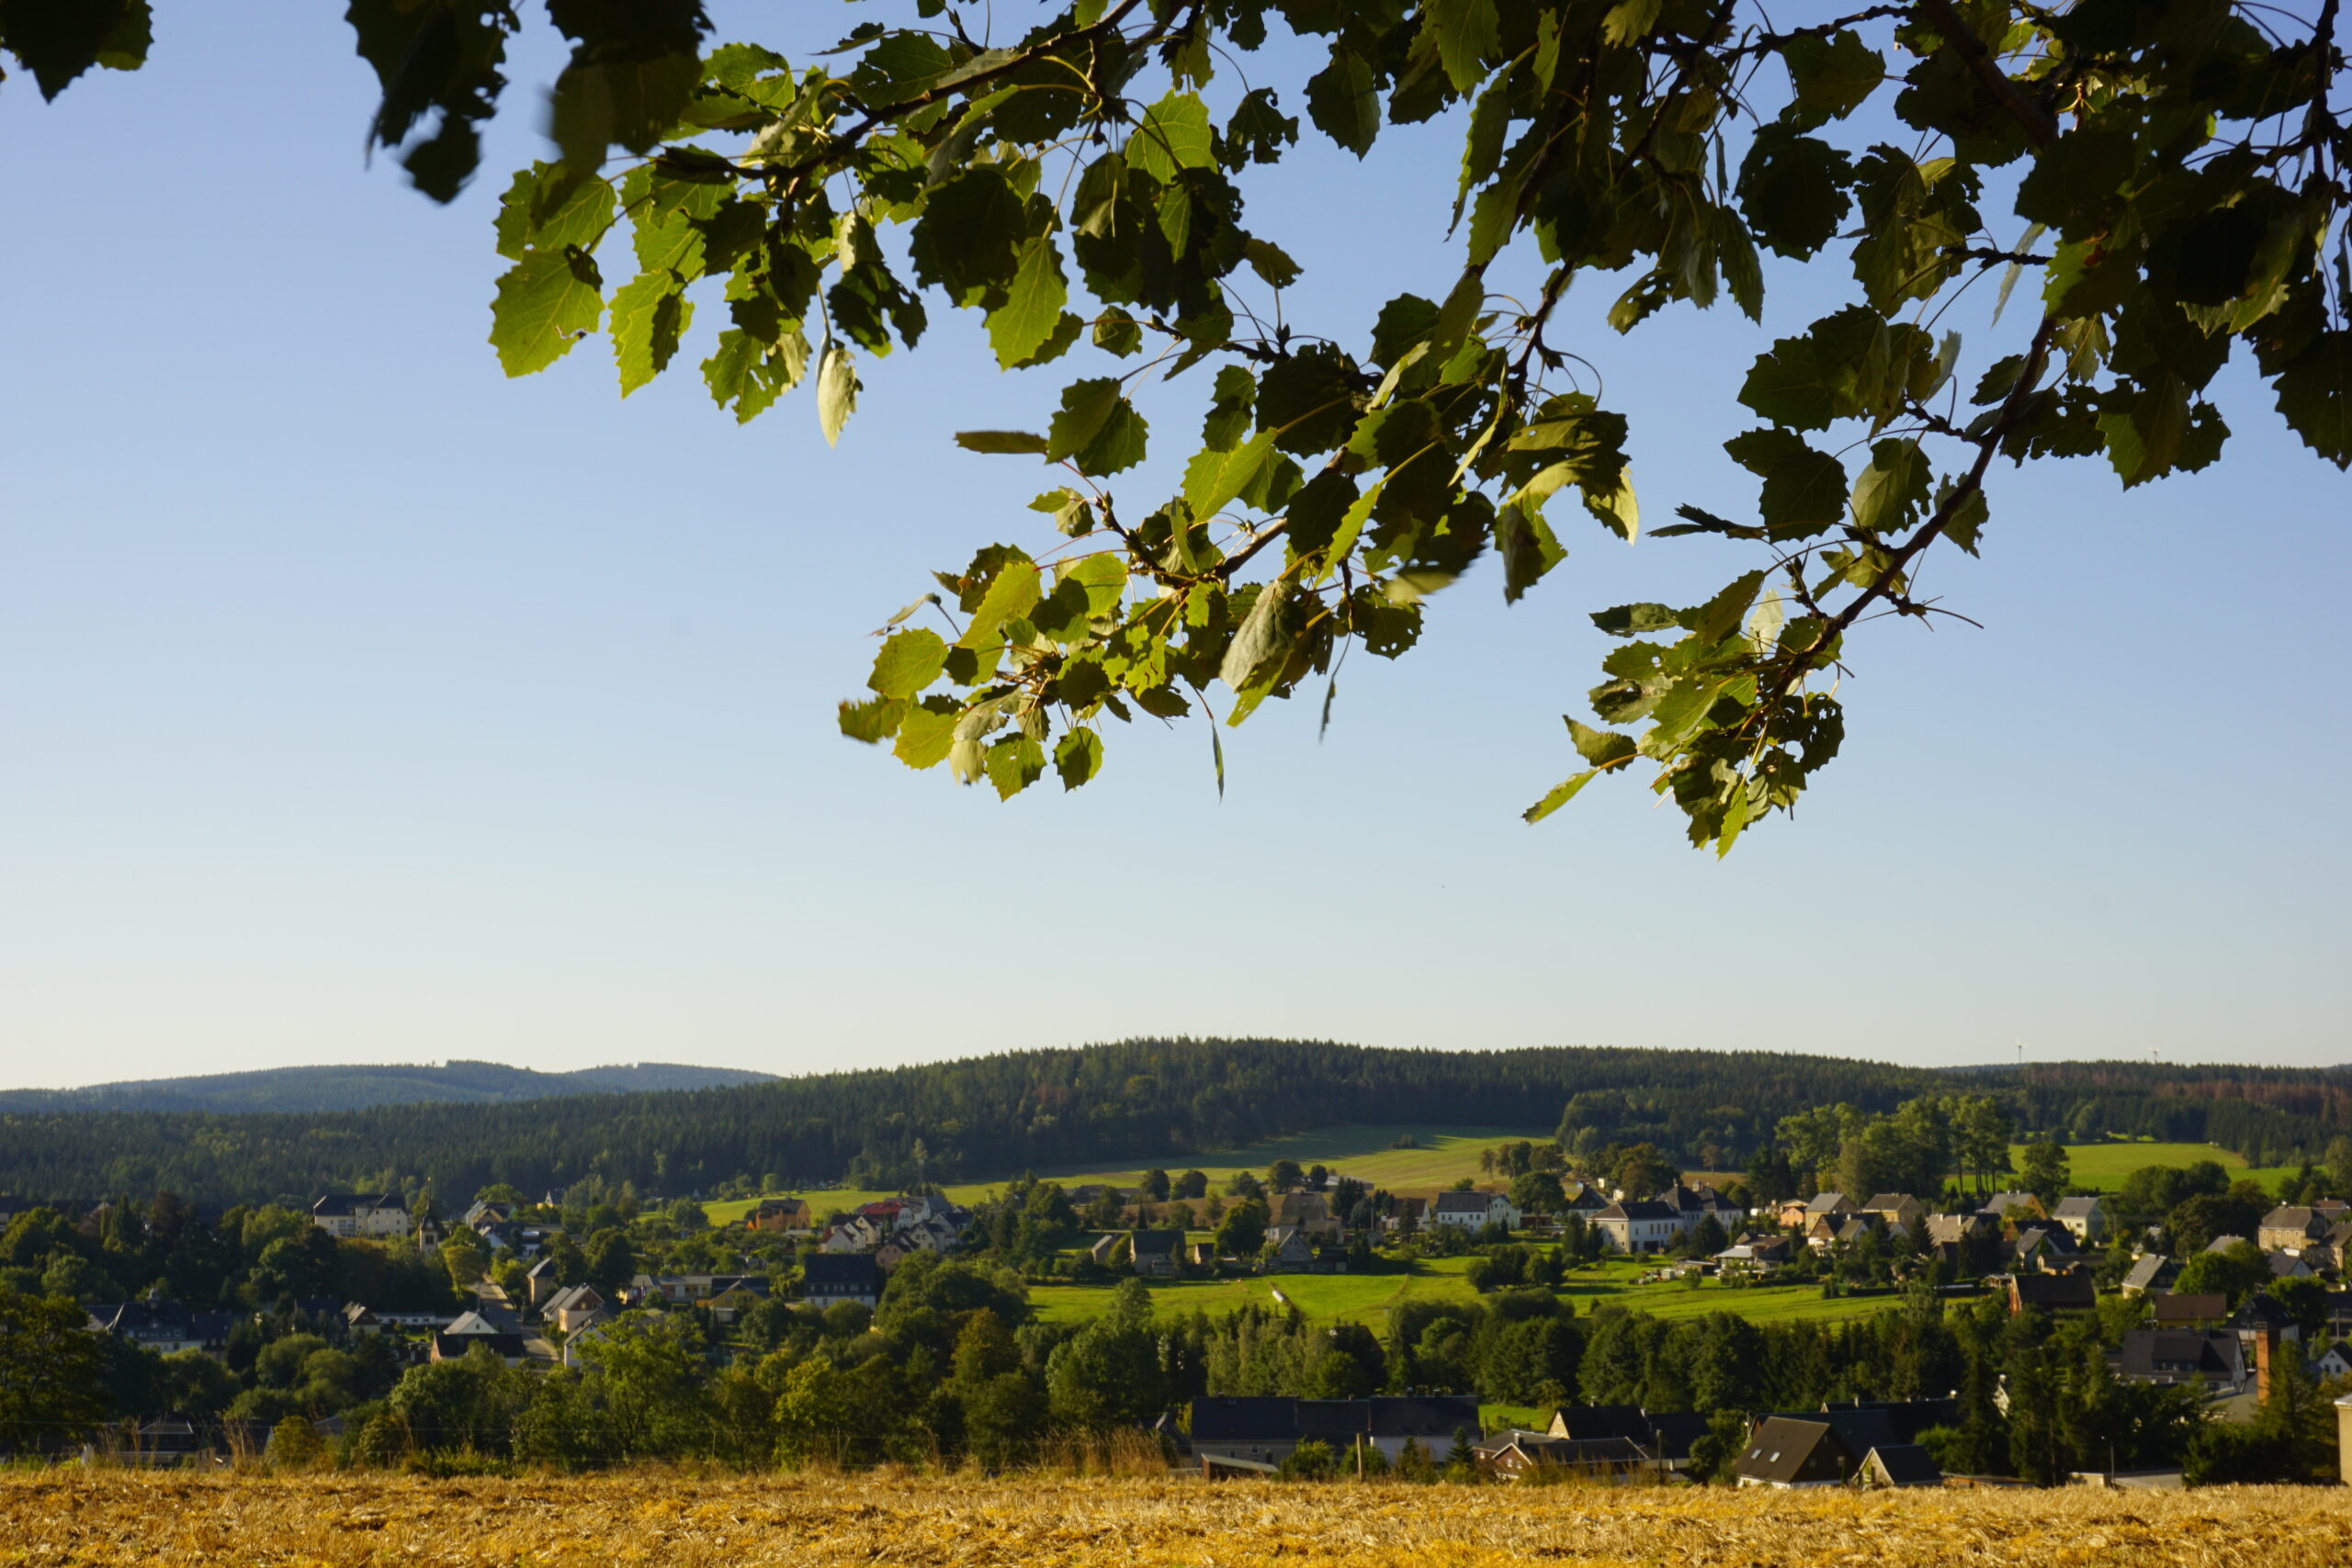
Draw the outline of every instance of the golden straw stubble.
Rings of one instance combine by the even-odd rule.
[[[459,1568],[649,1562],[670,1568],[1029,1563],[1115,1568],[1477,1568],[1521,1563],[1742,1568],[1848,1563],[1890,1568],[1932,1565],[2332,1568],[2352,1562],[2352,1492],[2330,1488],[2233,1488],[2185,1493],[1950,1489],[1884,1493],[1418,1486],[872,1473],[838,1475],[639,1472],[585,1478],[437,1480],[370,1474],[206,1477],[63,1470],[0,1475],[0,1568],[185,1568],[193,1564],[447,1564]]]

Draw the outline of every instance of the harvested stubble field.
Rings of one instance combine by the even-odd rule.
[[[0,1478],[0,1564],[54,1568],[127,1565],[439,1565],[476,1568],[648,1562],[672,1567],[1029,1564],[1234,1568],[1281,1562],[1287,1568],[1484,1568],[1519,1562],[1748,1568],[1839,1563],[2018,1565],[2126,1564],[2317,1568],[2352,1562],[2352,1493],[2333,1489],[2253,1488],[2190,1493],[1961,1490],[1875,1494],[1560,1488],[1523,1490],[1110,1479],[987,1479],[903,1475],[442,1481],[366,1477],[191,1479],[77,1472]]]

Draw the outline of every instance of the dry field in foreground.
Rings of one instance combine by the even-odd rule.
[[[0,1476],[0,1566],[183,1568],[187,1565],[441,1564],[505,1568],[645,1562],[670,1568],[1035,1563],[1080,1568],[1235,1568],[1275,1562],[1305,1568],[1478,1568],[1516,1562],[1748,1568],[1804,1564],[2133,1565],[2315,1568],[2352,1563],[2352,1490],[2259,1488],[2165,1494],[1951,1490],[1874,1495],[1664,1490],[1487,1489],[1115,1480],[989,1480],[914,1476],[439,1481],[358,1477],[184,1479],[75,1472]]]

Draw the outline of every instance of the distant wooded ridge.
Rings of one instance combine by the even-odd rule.
[[[308,1112],[356,1110],[406,1103],[517,1101],[590,1094],[707,1089],[772,1080],[775,1075],[739,1069],[654,1063],[600,1066],[552,1074],[489,1062],[453,1060],[441,1065],[308,1066],[190,1077],[123,1081],[64,1089],[0,1089],[0,1111],[177,1111]]]
[[[167,1189],[203,1201],[304,1200],[324,1190],[414,1190],[462,1196],[499,1180],[533,1192],[594,1176],[666,1196],[709,1190],[733,1178],[780,1185],[899,1186],[915,1180],[991,1180],[1034,1168],[1149,1166],[1338,1124],[1556,1126],[1579,1146],[1649,1142],[1687,1168],[1743,1170],[1786,1115],[1840,1101],[1880,1114],[1922,1094],[1992,1094],[2009,1109],[2020,1132],[2216,1143],[2261,1166],[2316,1157],[2352,1124],[2352,1074],[2344,1070],[2091,1063],[1989,1066],[1964,1074],[1860,1060],[1770,1053],[1569,1047],[1454,1052],[1264,1040],[1138,1040],[690,1090],[585,1095],[526,1102],[398,1104],[302,1114],[0,1109],[0,1190],[33,1197],[98,1197]]]

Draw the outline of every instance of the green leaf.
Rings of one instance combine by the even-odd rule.
[[[2274,381],[2278,411],[2313,452],[2342,468],[2352,466],[2352,331],[2321,333],[2308,348],[2278,373]]]
[[[492,323],[489,341],[498,354],[503,369],[509,378],[537,372],[563,355],[580,337],[595,329],[603,311],[602,279],[593,257],[574,245],[560,250],[531,251],[500,278],[492,306]]]
[[[767,408],[797,379],[796,360],[770,355],[758,340],[744,331],[730,328],[721,333],[715,353],[701,365],[706,379],[719,407],[734,406],[739,423],[746,423]],[[805,357],[806,344],[795,329],[793,335]]]
[[[1372,147],[1380,127],[1381,108],[1374,71],[1363,58],[1344,44],[1333,44],[1327,67],[1309,80],[1306,89],[1309,117],[1315,125],[1338,144],[1363,159]]]
[[[1246,242],[1245,255],[1253,271],[1270,287],[1278,289],[1287,288],[1296,282],[1304,270],[1288,254],[1272,243],[1253,237]]]
[[[1045,772],[1046,757],[1040,743],[1024,734],[1013,734],[1001,739],[989,747],[985,759],[986,773],[1001,799],[1008,799],[1035,782]]]
[[[893,754],[908,766],[918,771],[932,768],[948,757],[960,711],[951,697],[933,696],[908,707],[901,721]]]
[[[1065,388],[1057,412],[1049,424],[1047,457],[1054,461],[1074,460],[1081,474],[1099,476],[1118,472],[1141,461],[1146,454],[1148,423],[1120,391],[1120,383],[1113,378],[1084,378]]]
[[[1059,255],[1050,233],[1037,234],[1022,249],[1005,304],[987,316],[987,327],[1001,366],[1009,368],[1024,362],[1048,341],[1059,324],[1069,296]]]
[[[1087,556],[1067,565],[1063,571],[1063,581],[1079,584],[1087,594],[1090,614],[1098,617],[1111,615],[1118,607],[1129,578],[1128,565],[1121,555],[1107,551]]]
[[[1844,184],[1851,172],[1845,153],[1816,138],[1792,134],[1782,127],[1770,125],[1759,130],[1742,164],[1736,192],[1741,209],[1755,237],[1781,255],[1801,259],[1813,255],[1833,237],[1853,204]]]
[[[1495,0],[1424,0],[1423,25],[1434,32],[1438,56],[1447,76],[1457,92],[1467,95],[1486,74],[1485,60],[1500,49],[1500,27]],[[1632,0],[1647,6],[1655,12],[1659,0]]]
[[[517,261],[531,248],[560,252],[569,245],[593,251],[614,220],[617,202],[613,187],[603,180],[571,180],[557,166],[540,161],[516,173],[503,197],[493,225],[498,254]],[[643,271],[656,270],[653,263],[641,258]]]
[[[1125,158],[1131,166],[1153,176],[1163,185],[1172,184],[1182,170],[1214,168],[1216,162],[1207,108],[1197,94],[1171,92],[1145,112],[1125,146]]]
[[[1046,437],[1024,432],[983,430],[958,432],[954,439],[960,447],[977,453],[998,455],[1046,455],[1051,450]]]
[[[983,650],[996,644],[1000,629],[1007,620],[1026,615],[1039,601],[1041,591],[1040,571],[1024,555],[1007,559],[992,578],[957,646],[973,650]]]
[[[938,635],[925,628],[901,631],[889,637],[877,652],[868,682],[869,688],[886,697],[910,699],[938,678],[946,660],[947,646]]]
[[[1693,634],[1702,644],[1713,644],[1726,639],[1737,629],[1754,604],[1766,574],[1759,569],[1735,579],[1696,612],[1689,624]]]
[[[1629,761],[1638,753],[1634,738],[1616,731],[1596,728],[1564,716],[1574,746],[1584,760],[1597,770]]]
[[[1851,500],[1855,525],[1865,532],[1876,534],[1905,525],[1917,517],[1928,496],[1929,480],[1928,461],[1914,440],[1884,440],[1873,445],[1871,461],[1856,479]]]
[[[674,275],[647,273],[616,291],[612,299],[611,325],[622,395],[626,397],[667,367],[692,319],[693,303],[684,298]]]
[[[610,146],[616,143],[636,153],[648,152],[680,118],[701,79],[701,66],[695,33],[690,29],[669,49],[659,51],[627,46],[624,51],[594,51],[586,42],[559,76],[548,105],[548,133],[562,151],[562,164],[582,175],[593,175],[602,164]]]
[[[1647,602],[1614,607],[1592,614],[1589,618],[1605,634],[1617,637],[1633,637],[1674,627],[1679,625],[1677,613],[1666,605]]]
[[[1142,331],[1131,313],[1114,306],[1107,308],[1097,321],[1091,336],[1096,346],[1117,357],[1125,357],[1140,351]]]
[[[1283,615],[1290,588],[1283,579],[1265,584],[1227,649],[1218,677],[1238,693],[1278,674],[1287,662],[1294,643]]]
[[[1461,177],[1453,210],[1454,220],[1458,221],[1469,193],[1490,177],[1499,164],[1511,117],[1511,96],[1508,74],[1497,78],[1477,98],[1465,136]]]
[[[1802,538],[1838,525],[1845,516],[1849,487],[1845,468],[1836,458],[1815,449],[1792,432],[1775,427],[1748,431],[1724,444],[1724,450],[1745,468],[1764,479],[1758,507],[1769,537],[1777,541]]]
[[[1572,776],[1555,787],[1522,814],[1524,821],[1531,825],[1539,822],[1564,806],[1600,773],[1599,769],[1592,769]]]
[[[1540,504],[1521,498],[1507,502],[1497,513],[1496,540],[1505,570],[1505,595],[1507,603],[1516,603],[1529,588],[1565,560],[1567,555],[1541,513]]]
[[[1622,46],[1633,43],[1645,37],[1657,26],[1662,8],[1662,0],[1620,0],[1604,14],[1601,29],[1604,39],[1611,45]]]
[[[858,385],[852,355],[838,341],[829,341],[824,346],[818,367],[816,394],[820,427],[830,446],[837,444],[840,434],[855,406]]]
[[[1054,765],[1066,791],[1080,787],[1100,773],[1104,750],[1099,736],[1091,730],[1077,728],[1067,732],[1056,747]]]
[[[1800,128],[1811,128],[1846,116],[1860,106],[1885,78],[1884,62],[1850,29],[1843,29],[1826,39],[1808,35],[1792,39],[1781,52],[1792,80],[1794,96],[1786,115]]]
[[[1188,463],[1184,482],[1184,497],[1195,517],[1204,519],[1215,515],[1259,479],[1263,469],[1274,457],[1272,433],[1261,431],[1230,452],[1204,449]]]
[[[841,701],[838,711],[838,723],[841,733],[846,737],[868,744],[876,744],[897,734],[908,705],[902,699],[876,697],[861,703]]]

